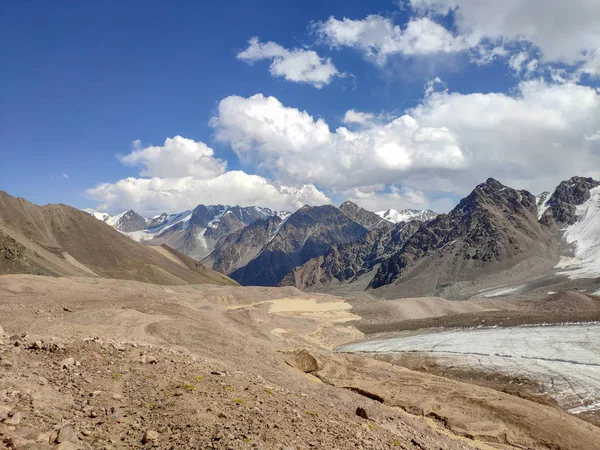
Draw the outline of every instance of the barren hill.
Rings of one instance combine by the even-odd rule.
[[[63,204],[38,206],[20,198],[15,198],[0,190],[0,274],[11,273],[25,273],[56,276],[92,276],[135,280],[168,285],[209,283],[216,284],[236,284],[232,279],[204,267],[195,261],[167,247],[146,247],[134,241],[86,213]]]

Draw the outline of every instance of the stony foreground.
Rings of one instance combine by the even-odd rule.
[[[488,389],[416,372],[364,357],[331,354],[331,348],[362,337],[353,324],[358,318],[347,303],[335,297],[304,294],[293,288],[255,288],[200,286],[164,287],[136,282],[85,278],[63,279],[20,275],[0,277],[0,319],[5,330],[0,342],[0,448],[65,449],[169,448],[351,449],[492,449],[521,448],[594,450],[600,441],[600,429],[553,408]]]

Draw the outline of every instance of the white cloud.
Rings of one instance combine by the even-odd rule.
[[[464,167],[466,162],[455,135],[444,126],[436,127],[424,126],[409,115],[404,115],[382,124],[374,123],[355,132],[341,127],[332,132],[324,119],[315,119],[308,112],[285,106],[276,98],[258,94],[248,98],[231,95],[220,102],[217,115],[211,122],[216,130],[216,139],[229,144],[242,160],[256,160],[280,179],[310,183],[337,191],[379,183],[394,183],[404,174],[421,170],[454,170]]]
[[[164,146],[152,146],[141,148],[139,141],[135,141],[132,153],[118,158],[125,164],[142,166],[141,178],[131,177],[112,183],[103,183],[86,191],[88,197],[100,203],[96,209],[101,211],[118,212],[129,209],[134,209],[140,213],[147,214],[162,212],[175,212],[193,208],[200,203],[209,204],[237,204],[243,206],[259,205],[279,209],[294,209],[307,204],[330,204],[330,199],[311,184],[284,184],[272,182],[261,176],[251,175],[241,171],[226,171],[224,161],[214,158],[212,150],[203,143],[177,136],[173,138],[166,138]]]
[[[363,112],[357,111],[353,109],[349,109],[345,114],[343,120],[344,123],[349,124],[355,123],[356,124],[361,124],[363,125],[369,123],[374,118],[374,114]]]
[[[171,177],[192,176],[203,179],[217,176],[226,172],[226,162],[214,157],[214,151],[203,142],[199,142],[178,136],[167,138],[162,146],[150,146],[142,148],[140,141],[134,141],[133,150],[130,154],[118,157],[123,164],[133,166],[144,166],[139,175],[153,177]]]
[[[385,64],[388,57],[395,54],[412,55],[425,55],[439,53],[456,53],[471,47],[476,44],[463,37],[454,35],[442,26],[426,17],[416,18],[408,22],[403,30],[399,25],[393,25],[391,20],[379,15],[370,15],[361,20],[353,20],[345,17],[341,21],[331,16],[326,22],[316,22],[314,26],[315,30],[325,43],[333,47],[350,47],[362,52],[365,56],[381,65]]]
[[[272,42],[261,43],[257,37],[250,38],[248,47],[237,55],[237,58],[251,63],[265,59],[273,60],[270,66],[270,73],[276,77],[282,77],[289,81],[308,83],[318,88],[328,84],[336,77],[340,77],[344,76],[338,70],[329,58],[320,57],[314,50],[296,49],[289,50],[276,43]]]
[[[64,179],[69,179],[69,175],[68,174],[63,172],[63,173],[60,174],[60,177]]]
[[[520,0],[487,1],[477,0],[409,0],[410,4],[417,12],[432,16],[453,14],[459,34],[472,41],[484,39],[517,42],[525,39],[540,48],[542,62],[562,62],[568,64],[573,64],[590,58],[584,54],[597,49],[600,41],[600,2],[587,0],[546,0],[542,1]]]
[[[600,154],[586,138],[600,128],[600,93],[591,88],[571,83],[557,85],[535,80],[521,83],[513,96],[498,93],[480,94],[437,93],[425,99],[423,103],[408,112],[423,126],[437,127],[444,126],[457,136],[469,165],[465,173],[448,175],[452,185],[451,190],[462,194],[483,178],[494,176],[506,183],[536,191],[552,188],[557,182],[577,174],[595,176],[598,172],[594,167],[600,167]]]
[[[433,94],[436,90],[439,87],[443,88],[444,91],[447,91],[447,87],[446,83],[441,80],[439,76],[435,78],[427,81],[425,85],[425,96],[429,96]]]
[[[576,174],[597,176],[600,165],[600,154],[592,137],[600,127],[600,93],[592,88],[570,83],[552,84],[537,80],[521,82],[515,93],[464,94],[444,92],[430,92],[419,105],[400,116],[384,122],[379,119],[363,123],[359,129],[352,131],[342,127],[332,131],[323,119],[316,119],[307,112],[285,106],[277,99],[258,94],[248,98],[233,96],[223,99],[212,122],[218,140],[228,143],[242,159],[256,160],[276,178],[301,183],[312,183],[338,196],[350,192],[356,199],[359,192],[373,192],[375,197],[383,198],[393,185],[416,190],[438,197],[460,196],[467,193],[478,183],[491,175],[508,184],[535,192],[552,188],[560,180],[569,178]]]

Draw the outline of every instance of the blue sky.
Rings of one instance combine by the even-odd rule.
[[[575,174],[598,176],[600,144],[600,36],[600,7],[585,1],[570,2],[567,17],[562,2],[550,0],[543,11],[526,1],[490,2],[434,0],[389,1],[265,2],[230,1],[212,5],[205,2],[8,2],[0,4],[0,53],[4,64],[0,76],[0,149],[2,156],[1,189],[39,204],[62,202],[78,207],[96,207],[112,212],[133,208],[147,214],[185,209],[199,203],[241,203],[292,209],[304,203],[336,203],[349,198],[370,209],[428,207],[444,211],[479,182],[493,175],[508,184],[540,192]]]

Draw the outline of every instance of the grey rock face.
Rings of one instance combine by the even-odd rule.
[[[305,206],[297,211],[288,218],[255,258],[246,265],[233,272],[230,276],[243,285],[276,286],[289,271],[314,257],[324,254],[332,245],[351,242],[361,238],[367,233],[367,229],[349,218],[338,209],[331,205],[314,207]]]
[[[590,197],[590,189],[600,186],[600,182],[591,178],[573,177],[571,179],[561,182],[548,201],[548,207],[541,219],[541,222],[546,225],[550,225],[556,223],[562,226],[571,225],[576,222],[576,206],[585,203]]]

